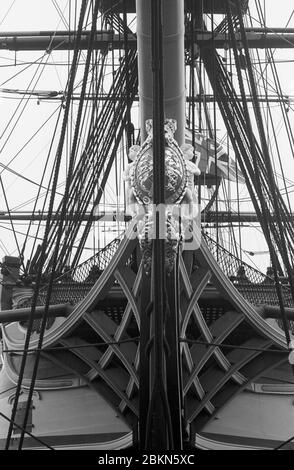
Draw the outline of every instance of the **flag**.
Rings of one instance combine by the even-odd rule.
[[[245,183],[245,179],[235,160],[225,151],[224,147],[213,139],[208,137],[201,133],[195,131],[195,145],[194,145],[196,160],[195,162],[198,166],[202,174],[213,176],[216,175],[223,178],[243,184]],[[185,142],[192,145],[192,132],[188,129],[185,130]]]

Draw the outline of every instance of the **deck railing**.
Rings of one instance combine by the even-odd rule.
[[[223,272],[230,280],[239,292],[251,303],[256,306],[265,304],[272,305],[278,305],[279,303],[273,278],[264,274],[235,256],[217,242],[203,231],[202,236]],[[94,256],[85,261],[75,268],[59,276],[55,281],[50,302],[52,304],[56,304],[68,302],[75,304],[84,298],[108,265],[115,253],[122,238],[118,237],[96,253]],[[282,287],[285,307],[292,307],[293,305],[290,289],[285,284]],[[44,305],[47,293],[47,288],[45,285],[40,292],[38,301],[38,305]],[[29,300],[18,306],[30,306]]]
[[[203,233],[203,237],[222,270],[241,294],[251,303],[256,306],[265,304],[272,305],[278,305],[279,303],[274,280],[271,276],[264,274],[235,256],[222,246],[220,245],[206,233]],[[290,289],[286,285],[282,285],[282,289],[284,301],[284,304],[287,308],[293,306],[293,302]]]

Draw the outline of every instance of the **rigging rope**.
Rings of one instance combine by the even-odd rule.
[[[13,7],[16,1],[17,0],[13,0],[11,4],[4,15],[0,22],[0,26],[1,26],[7,17],[9,13]]]
[[[139,336],[128,339],[124,339],[116,341],[107,341],[94,343],[84,344],[83,343],[79,344],[63,346],[34,348],[22,349],[15,349],[5,348],[1,351],[4,353],[14,353],[25,352],[25,351],[29,353],[47,351],[56,351],[67,350],[82,349],[86,348],[107,346],[118,345],[122,344],[133,343],[140,340]]]
[[[54,191],[57,185],[59,169],[61,160],[63,145],[69,109],[70,100],[70,96],[72,92],[77,68],[77,63],[79,52],[79,45],[81,38],[82,27],[87,7],[88,1],[84,1],[81,6],[78,31],[75,40],[75,47],[69,82],[68,87],[67,105],[65,110],[59,145],[57,150],[57,154],[54,179],[52,187],[49,209],[49,215],[46,226],[44,238],[44,242],[41,255],[41,262],[39,267],[33,299],[31,312],[28,323],[27,333],[25,341],[25,348],[28,348],[33,324],[35,311],[40,284],[42,271],[42,262],[44,262],[45,253],[51,215],[53,210],[53,206],[55,195]],[[24,352],[21,363],[18,382],[13,406],[11,418],[13,422],[15,419],[18,402],[20,394],[27,356],[27,352]],[[28,418],[32,395],[34,384],[34,380],[32,379],[27,405],[25,413],[23,426],[25,429]],[[14,425],[10,424],[8,431],[5,449],[8,450],[10,446],[11,438]],[[19,448],[22,448],[24,433],[22,433],[19,444]],[[46,309],[48,312],[48,306],[46,306],[43,323],[46,323]],[[34,368],[34,376],[36,376],[36,368]],[[38,366],[38,361],[36,361],[34,365]]]
[[[293,299],[294,301],[294,289],[293,268],[290,263],[288,255],[287,243],[289,247],[289,239],[286,241],[287,232],[285,229],[285,217],[282,221],[283,213],[280,203],[282,198],[278,199],[277,191],[277,187],[274,180],[271,161],[266,140],[256,89],[253,72],[250,60],[247,38],[244,28],[243,19],[239,3],[237,4],[238,16],[241,32],[241,37],[243,42],[251,90],[254,101],[254,111],[261,141],[263,156],[267,172],[269,187],[272,197],[272,201],[277,221],[280,245],[279,246],[280,252],[288,274]],[[288,321],[285,313],[281,288],[279,283],[276,263],[273,262],[273,267],[275,280],[277,289],[277,293],[280,299],[281,314],[287,342],[289,346],[291,340],[288,329]],[[269,246],[272,259],[274,261],[273,253],[274,248],[271,242]],[[269,219],[269,229],[271,225],[271,221]],[[265,210],[263,210],[264,216],[265,214]]]
[[[9,216],[11,227],[13,234],[15,242],[19,256],[21,262],[23,265],[23,257],[21,256],[21,252],[20,248],[16,234],[13,221],[11,215],[7,197],[3,182],[3,180],[1,174],[0,175],[0,183],[3,194],[4,199],[7,211]]]
[[[260,352],[272,352],[286,355],[289,351],[278,349],[261,348],[246,346],[241,346],[233,344],[214,342],[198,340],[196,340],[185,338],[180,338],[179,340],[181,343],[196,344],[204,345],[208,347],[212,346],[227,349],[231,349],[244,350]]]
[[[57,159],[53,184],[54,189],[57,185],[66,131],[70,107],[71,95],[74,88],[74,81],[76,77],[79,53],[79,44],[81,37],[82,28],[88,3],[88,1],[82,2],[77,36],[68,88],[68,93],[58,149],[57,154]],[[52,272],[49,281],[45,309],[39,333],[38,348],[42,347],[43,340],[45,333],[52,290],[55,271],[59,251],[59,247],[64,228],[63,223],[65,219],[67,198],[70,183],[72,174],[75,157],[75,151],[71,153],[70,158],[64,197],[62,206],[60,223],[58,229],[57,241],[53,255],[52,266]],[[36,380],[40,358],[40,350],[36,354],[32,375],[24,419],[24,427],[25,427],[29,416],[29,412]],[[89,41],[89,49],[91,49],[92,44],[96,30],[96,24],[99,4],[98,0],[96,0],[93,15],[92,26]],[[46,245],[50,224],[50,217],[49,215],[45,231],[43,246],[40,259],[44,262],[46,251]],[[42,269],[42,263],[39,268],[36,284],[36,293],[40,285]],[[49,207],[49,213],[52,217],[54,197],[52,192]],[[24,433],[22,432],[19,443],[19,449],[22,448]],[[75,132],[73,149],[75,150],[78,134],[79,133]],[[79,111],[77,121],[77,128],[79,128],[79,122],[82,111]],[[35,295],[31,310],[33,310],[36,304],[37,297]],[[91,61],[87,59],[85,69],[87,72]]]
[[[151,348],[154,356],[153,373],[149,375],[150,379],[150,393],[146,421],[146,429],[144,449],[159,449],[160,445],[167,449],[173,449],[173,438],[171,414],[166,387],[165,368],[166,357],[164,344],[166,340],[165,331],[165,325],[168,309],[165,273],[165,240],[159,237],[160,215],[157,208],[153,217],[155,217],[156,237],[153,241],[152,248],[152,264],[153,292],[152,301],[150,305],[150,317],[152,322],[153,338],[148,355],[151,356]],[[153,201],[155,209],[165,203],[165,190],[163,185],[165,168],[164,113],[164,81],[163,46],[162,1],[151,0],[151,46],[153,89]]]
[[[18,428],[18,429],[26,434],[32,438],[36,441],[44,446],[50,450],[56,450],[44,441],[38,437],[32,434],[32,433],[25,429],[14,421],[1,412],[0,411],[0,416],[7,421],[14,427]]]
[[[239,161],[240,167],[244,175],[249,192],[269,246],[272,245],[271,233],[278,246],[281,235],[278,228],[272,221],[271,212],[264,201],[270,202],[276,208],[278,194],[272,194],[272,188],[268,180],[268,174],[269,162],[265,158],[253,134],[249,130],[251,126],[250,118],[247,106],[246,96],[241,71],[241,67],[237,43],[235,36],[235,30],[230,9],[230,3],[227,2],[228,13],[227,17],[229,30],[232,41],[239,83],[242,99],[243,107],[237,98],[230,78],[226,72],[221,61],[216,59],[215,64],[218,69],[218,80],[216,84],[213,80],[213,65],[211,55],[211,50],[203,48],[201,52],[211,82],[217,89],[217,97],[219,102],[219,106],[225,120],[236,155]],[[279,263],[277,258],[276,251],[272,249],[271,252],[273,261],[277,267]],[[278,200],[281,207],[280,209],[284,214],[285,208],[283,202],[280,197]],[[257,112],[257,120],[262,135],[261,123]],[[290,339],[288,329],[285,328],[288,344]],[[286,236],[292,236],[293,229],[289,227],[289,231]],[[238,22],[242,24],[242,16],[239,11]],[[280,301],[281,307],[283,309],[283,299],[280,291]],[[279,293],[280,288],[277,276],[276,277],[277,289]],[[246,62],[250,62],[247,46]],[[254,83],[251,83],[252,93],[255,90]],[[239,158],[242,154],[243,158]]]
[[[96,195],[92,209],[93,212],[101,197],[110,172],[115,155],[128,117],[125,113],[127,106],[125,101],[116,103],[115,112],[113,114],[113,106],[111,101],[105,101],[103,105],[102,109],[87,138],[85,148],[76,167],[72,181],[69,196],[69,214],[80,214],[80,218],[72,222],[68,226],[68,245],[59,258],[59,265],[58,270],[62,270],[64,266],[67,262],[72,252],[72,246],[77,235],[84,212],[88,209],[89,204],[95,192],[95,188],[99,174],[104,170],[104,174]],[[113,84],[108,95],[125,96],[126,92],[126,83],[128,79],[132,81],[132,95],[130,99],[132,101],[136,93],[137,81],[136,53],[130,49],[129,54],[129,70],[126,69],[126,58],[121,61],[120,67],[115,75]],[[47,269],[50,267],[50,254],[54,248],[56,241],[57,226],[54,221],[50,230],[47,249],[48,256]],[[84,234],[74,258],[72,264],[77,264],[88,235],[92,223],[90,219],[84,230]],[[98,152],[99,157],[95,163],[94,172],[92,166],[92,160],[88,157]],[[100,72],[101,80],[103,76],[103,66]],[[118,24],[121,25],[121,20],[118,18]],[[100,141],[101,148],[97,148]],[[38,262],[35,257],[34,264]]]

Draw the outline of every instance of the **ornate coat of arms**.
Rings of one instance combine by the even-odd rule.
[[[160,229],[166,241],[166,267],[168,274],[172,271],[178,246],[181,238],[182,226],[180,219],[174,216],[173,211],[174,206],[187,206],[182,216],[186,221],[192,217],[194,204],[198,200],[194,188],[194,175],[200,175],[199,167],[190,161],[193,156],[193,146],[185,144],[181,149],[173,136],[176,129],[176,121],[172,119],[166,119],[164,124],[165,138],[165,203],[164,210],[160,214],[160,220],[164,226],[164,230]],[[126,169],[124,177],[128,184],[127,194],[128,202],[128,212],[134,217],[138,217],[138,236],[143,255],[144,268],[148,275],[151,271],[152,249],[152,240],[154,236],[154,213],[157,209],[153,207],[153,143],[152,120],[147,120],[146,127],[148,136],[142,146],[135,146],[131,147],[129,155],[132,161]]]

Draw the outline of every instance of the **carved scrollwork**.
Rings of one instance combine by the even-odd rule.
[[[146,120],[147,137],[141,147],[137,145],[131,147],[129,155],[131,162],[125,171],[124,178],[127,183],[127,199],[128,213],[133,217],[138,217],[138,236],[143,255],[144,269],[148,276],[151,272],[152,248],[152,241],[155,237],[155,219],[160,223],[159,231],[166,241],[166,269],[168,274],[172,271],[181,235],[194,215],[197,202],[197,197],[194,185],[194,175],[200,175],[199,167],[191,161],[193,154],[193,147],[186,143],[180,148],[174,136],[177,126],[175,119],[166,119],[164,123],[165,141],[165,204],[163,210],[153,206],[153,139],[152,120]],[[174,211],[174,206],[181,206],[181,211]],[[154,215],[160,211],[159,218]],[[177,218],[174,213],[180,214]]]

